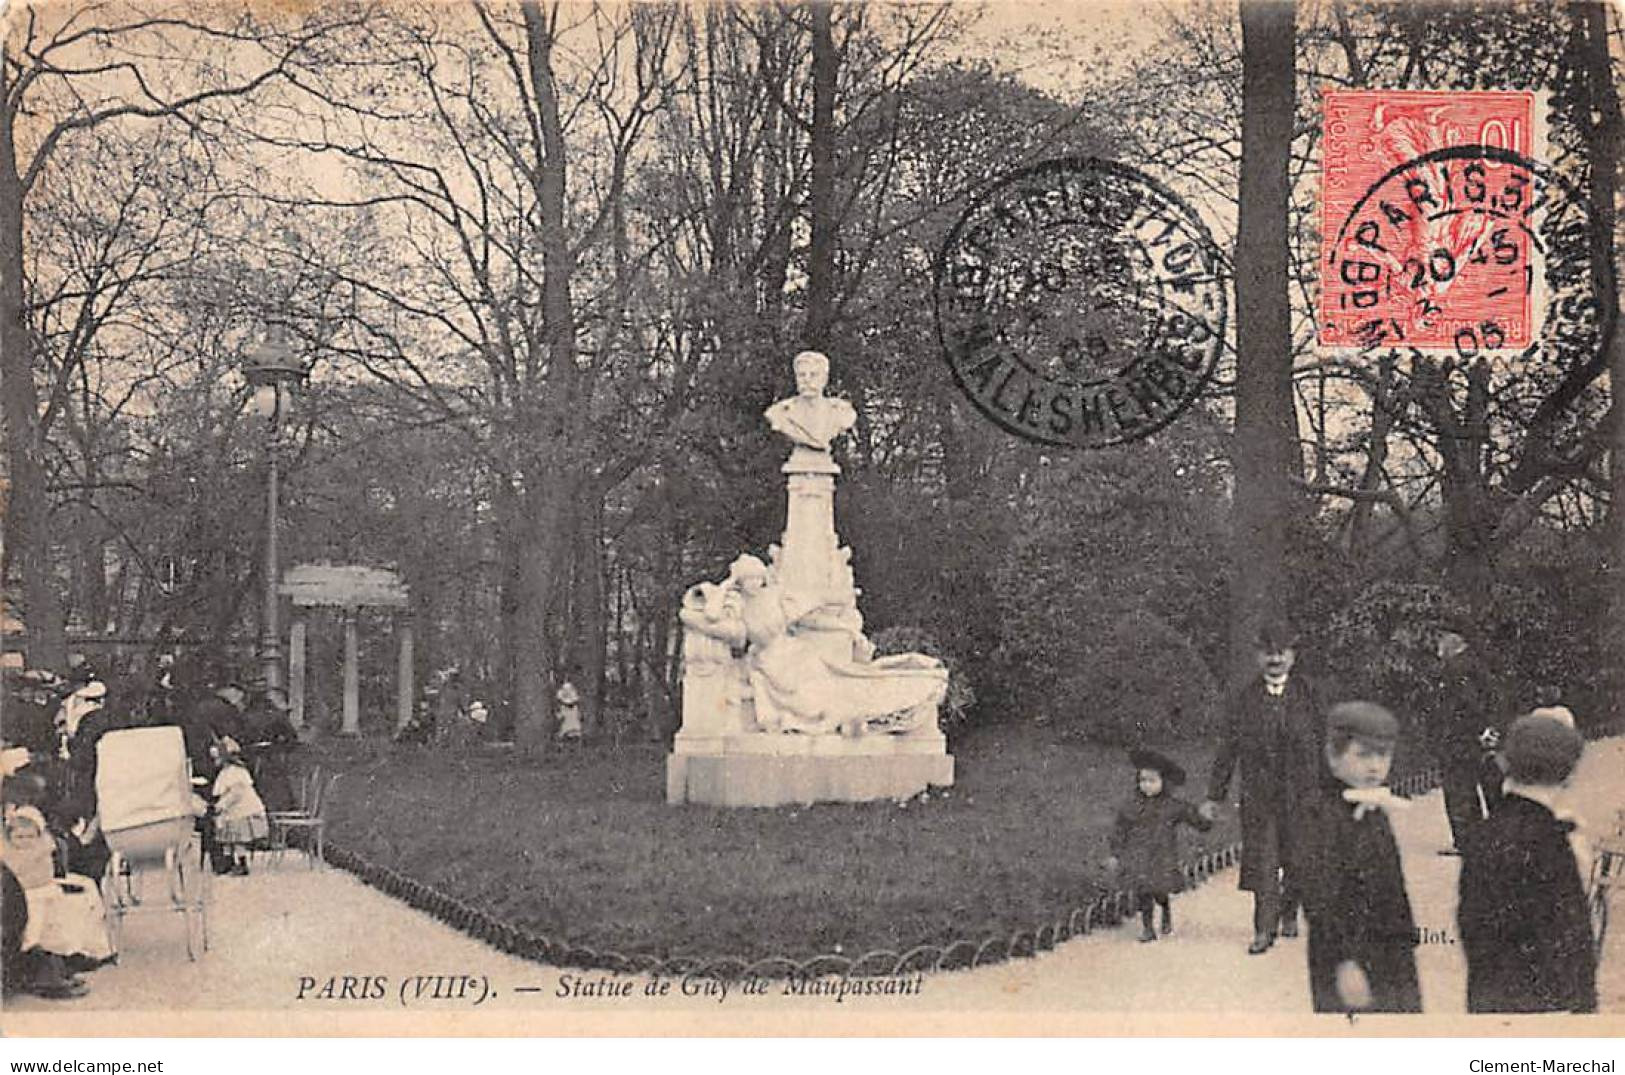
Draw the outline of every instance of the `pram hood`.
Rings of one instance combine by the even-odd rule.
[[[101,828],[107,833],[168,820],[194,817],[188,760],[182,730],[174,725],[109,731],[98,740],[96,790]]]

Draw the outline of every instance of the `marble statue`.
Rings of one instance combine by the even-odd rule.
[[[823,608],[784,590],[760,559],[746,554],[733,562],[728,582],[740,593],[742,622],[746,640],[745,657],[756,725],[767,731],[857,735],[870,731],[907,732],[926,727],[935,732],[937,709],[947,690],[947,669],[936,659],[918,654],[868,659],[833,660],[798,628]]]
[[[712,734],[724,729],[855,735],[871,731],[904,732],[936,728],[937,707],[946,692],[947,673],[941,662],[918,653],[877,659],[862,629],[848,548],[840,546],[832,518],[835,465],[828,452],[831,441],[852,426],[856,413],[847,401],[825,397],[830,363],[824,354],[805,350],[792,360],[798,395],[777,402],[764,413],[770,425],[792,443],[792,453],[782,469],[788,476],[787,525],[781,542],[770,549],[771,566],[752,554],[738,557],[723,584],[701,583],[687,591],[679,616],[685,628],[684,733],[690,732],[690,697],[697,726]],[[740,691],[739,673],[748,685]]]
[[[767,409],[764,416],[773,430],[789,439],[794,446],[791,459],[785,466],[785,472],[839,473],[829,454],[832,441],[852,427],[856,420],[855,410],[847,401],[822,395],[828,383],[829,363],[827,356],[815,351],[802,351],[792,362],[798,394],[776,402]]]
[[[751,731],[752,719],[747,716],[749,685],[745,666],[734,657],[736,648],[742,652],[747,642],[738,593],[723,585],[703,582],[689,588],[683,598],[678,617],[683,626],[683,672],[682,727],[688,734],[706,736],[737,734]]]
[[[809,350],[793,359],[797,395],[775,402],[763,413],[770,427],[790,442],[790,454],[780,470],[786,475],[786,524],[780,541],[769,549],[768,563],[749,553],[735,559],[724,581],[696,583],[685,592],[678,615],[683,626],[682,721],[667,763],[667,801],[732,806],[901,798],[953,782],[953,762],[937,720],[949,677],[942,662],[920,653],[877,658],[863,628],[849,549],[840,544],[834,521],[834,484],[839,471],[829,446],[856,422],[852,404],[826,395],[829,359]]]

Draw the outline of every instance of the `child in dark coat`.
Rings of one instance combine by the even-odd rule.
[[[1302,875],[1308,921],[1308,957],[1312,1002],[1316,1012],[1421,1012],[1421,999],[1414,954],[1417,932],[1388,812],[1409,805],[1386,788],[1399,726],[1391,712],[1371,702],[1353,701],[1336,704],[1328,713],[1322,784],[1313,801],[1305,804],[1309,821]]]
[[[1177,828],[1181,823],[1206,832],[1212,826],[1193,805],[1168,793],[1170,789],[1183,783],[1186,775],[1176,763],[1154,750],[1134,750],[1129,758],[1136,771],[1136,794],[1121,808],[1109,840],[1112,855],[1107,861],[1107,869],[1119,875],[1119,880],[1136,892],[1143,928],[1140,940],[1147,943],[1158,938],[1153,926],[1153,904],[1161,908],[1161,932],[1166,935],[1172,931],[1171,893],[1183,887],[1178,860]]]
[[[1467,1000],[1469,1012],[1595,1012],[1597,1004],[1595,951],[1580,868],[1569,838],[1575,826],[1561,817],[1556,795],[1568,781],[1583,751],[1583,740],[1573,728],[1538,711],[1513,721],[1503,744],[1507,778],[1502,797],[1465,851],[1459,881],[1458,924],[1468,966]]]

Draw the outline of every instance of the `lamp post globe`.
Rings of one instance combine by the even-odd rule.
[[[281,324],[272,324],[265,339],[248,353],[243,364],[243,374],[253,389],[252,408],[257,415],[268,421],[265,557],[263,567],[262,624],[259,652],[262,679],[266,689],[282,689],[285,685],[282,671],[278,621],[278,590],[279,562],[277,537],[279,502],[279,459],[281,423],[291,404],[293,388],[305,378],[304,367],[287,343],[285,331]]]
[[[254,390],[253,407],[256,413],[272,422],[274,436],[280,420],[289,403],[292,388],[305,378],[305,370],[287,342],[285,330],[281,324],[273,324],[265,339],[250,351],[242,365],[245,378]]]

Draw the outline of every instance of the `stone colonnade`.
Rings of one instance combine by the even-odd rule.
[[[288,656],[290,719],[296,728],[303,730],[307,705],[307,685],[309,618],[312,610],[331,608],[341,617],[344,633],[343,709],[341,735],[360,736],[359,613],[363,607],[395,609],[394,630],[398,643],[395,730],[403,729],[412,719],[415,700],[415,641],[411,623],[404,613],[409,603],[407,590],[393,571],[365,567],[318,564],[293,567],[284,575],[280,592],[291,599],[296,611],[290,628]]]

